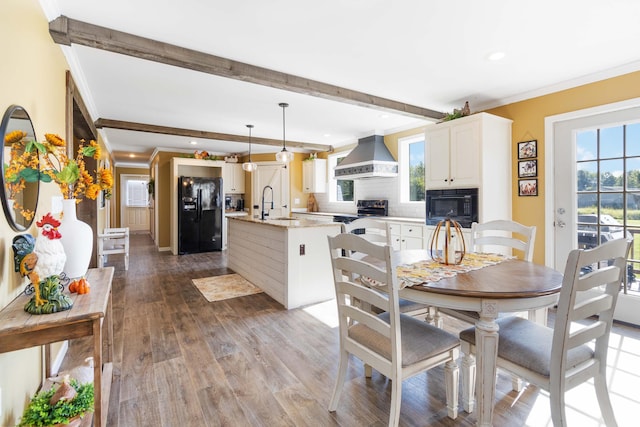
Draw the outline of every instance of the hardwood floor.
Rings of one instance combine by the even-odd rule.
[[[361,363],[353,358],[337,413],[328,413],[327,408],[334,384],[338,358],[338,330],[333,324],[335,307],[333,301],[306,309],[286,310],[264,293],[212,303],[205,301],[190,279],[232,273],[226,266],[225,254],[220,252],[177,256],[157,251],[148,235],[132,235],[130,268],[125,272],[122,256],[111,256],[106,264],[116,266],[113,287],[114,343],[114,377],[108,414],[109,426],[382,426],[387,424],[390,399],[389,382],[376,372],[369,381],[364,377]],[[404,382],[400,422],[403,426],[473,426],[476,416],[462,411],[456,420],[450,420],[446,414],[443,368],[438,368]],[[640,384],[636,367],[640,361],[640,329],[616,326],[616,338],[611,342],[619,347],[614,363],[626,363],[627,369],[617,367],[615,381],[620,392],[612,397],[620,426],[629,426],[640,409],[637,389],[629,384]],[[510,376],[500,373],[497,382],[495,426],[550,426],[548,396],[531,386],[520,393],[512,392]],[[599,425],[599,412],[592,386],[584,389],[590,409],[584,409],[584,397],[575,397],[578,426]],[[73,340],[61,369],[68,369],[81,363],[91,352],[91,340]],[[446,327],[454,329],[463,325],[447,318]]]

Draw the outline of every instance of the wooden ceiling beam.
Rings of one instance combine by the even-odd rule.
[[[60,16],[49,23],[50,35],[56,43],[66,45],[77,44],[206,73],[253,83],[316,97],[423,119],[443,119],[444,113],[328,84],[236,61],[111,29],[72,19],[65,16]]]
[[[95,121],[96,128],[108,128],[135,131],[162,134],[223,141],[249,143],[249,137],[247,136],[205,131],[179,128],[123,121],[110,119],[101,118]],[[320,144],[292,141],[286,140],[286,146],[314,151],[333,151],[332,146]],[[265,145],[280,147],[282,146],[282,140],[278,140],[266,138],[252,137],[251,140],[252,144]]]

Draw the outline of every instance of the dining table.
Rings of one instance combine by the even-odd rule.
[[[496,320],[501,313],[508,313],[537,310],[555,305],[558,300],[563,278],[561,273],[549,267],[513,258],[505,258],[499,262],[464,272],[456,272],[458,267],[443,265],[438,268],[446,270],[449,266],[453,274],[439,279],[422,283],[414,279],[413,283],[404,282],[404,287],[398,292],[401,298],[437,307],[479,312],[479,318],[476,323],[476,381],[475,388],[477,419],[477,426],[492,426],[496,381],[499,328]],[[400,250],[398,260],[401,265],[411,265],[431,258],[428,250]],[[474,409],[474,401],[462,402],[467,413]]]

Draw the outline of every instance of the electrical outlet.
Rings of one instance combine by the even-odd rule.
[[[295,205],[299,205],[300,203],[300,199],[298,198],[294,198],[294,203]]]
[[[300,244],[300,254],[301,256],[305,255],[305,244]]]

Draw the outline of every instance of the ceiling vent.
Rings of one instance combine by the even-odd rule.
[[[336,179],[355,179],[385,177],[396,177],[398,174],[398,165],[384,143],[384,137],[380,135],[374,135],[357,140],[358,144],[334,169]]]

